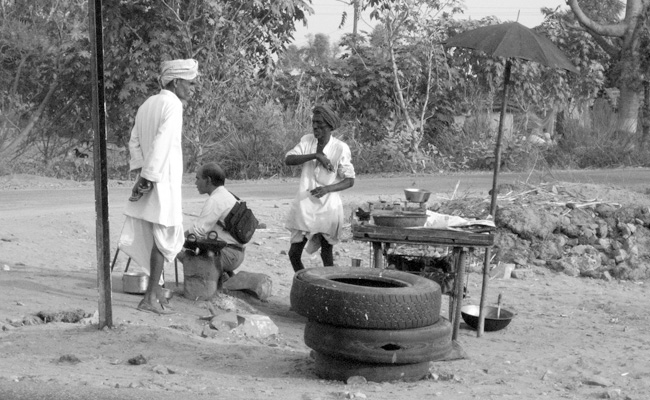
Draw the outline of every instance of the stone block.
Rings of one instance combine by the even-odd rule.
[[[237,332],[249,337],[265,338],[269,336],[278,334],[279,330],[278,328],[269,317],[264,315],[244,314],[237,314],[238,325],[234,330]]]
[[[625,250],[621,249],[614,251],[614,258],[617,264],[625,261],[628,257],[627,253]]]
[[[222,313],[213,317],[210,321],[210,327],[217,330],[222,331],[228,331],[238,326],[238,321],[237,314],[230,312],[225,312],[227,313]]]
[[[602,250],[607,252],[611,250],[612,246],[611,243],[613,242],[609,239],[605,238],[602,238],[598,240],[598,245],[602,247]]]
[[[223,289],[228,290],[246,291],[251,293],[261,300],[266,300],[272,294],[272,281],[269,276],[261,273],[253,273],[244,271],[240,271],[232,277],[227,280],[223,285]]]
[[[512,278],[521,280],[531,278],[534,274],[534,272],[530,269],[514,269],[511,274]]]
[[[500,263],[492,269],[491,268],[490,274],[491,278],[502,279],[510,279],[512,271],[515,269],[515,264],[511,263]]]
[[[636,225],[629,223],[627,223],[627,226],[631,234],[637,233],[636,232]]]

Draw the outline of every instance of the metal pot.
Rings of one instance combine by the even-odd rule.
[[[420,189],[409,188],[404,190],[405,196],[407,201],[412,202],[422,203],[427,202],[430,196],[431,192],[426,190]]]
[[[123,274],[122,280],[123,286],[123,291],[126,293],[137,294],[141,294],[145,293],[148,285],[149,276],[141,272],[128,272]]]

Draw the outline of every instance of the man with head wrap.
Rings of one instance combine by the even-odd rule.
[[[162,62],[159,80],[162,89],[159,93],[148,98],[138,109],[129,144],[130,156],[130,169],[138,174],[131,196],[125,208],[126,219],[118,246],[122,250],[141,266],[149,265],[150,270],[148,286],[143,299],[138,306],[139,310],[161,314],[169,312],[163,308],[167,301],[163,293],[160,281],[165,261],[172,262],[181,250],[184,242],[182,214],[181,188],[183,172],[183,160],[181,143],[183,120],[183,104],[193,96],[193,80],[198,76],[198,61],[191,59]]]
[[[285,161],[286,165],[302,165],[302,169],[298,193],[292,204],[285,227],[291,231],[291,242],[289,257],[293,268],[296,272],[304,268],[301,257],[304,248],[309,253],[313,253],[320,248],[324,266],[333,266],[333,245],[338,242],[344,219],[342,202],[338,192],[352,187],[354,183],[355,173],[351,160],[351,153],[347,144],[332,136],[331,132],[340,126],[340,121],[336,114],[325,104],[314,107],[312,122],[313,134],[304,135],[298,144],[286,154]]]

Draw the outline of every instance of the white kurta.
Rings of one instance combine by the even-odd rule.
[[[200,214],[192,225],[188,231],[195,234],[200,238],[205,238],[210,231],[217,231],[218,238],[230,244],[235,244],[244,247],[246,246],[240,243],[227,231],[217,222],[221,221],[223,224],[225,219],[237,201],[237,199],[223,186],[218,186],[211,194],[204,204]]]
[[[129,144],[131,171],[142,167],[141,176],[153,182],[153,190],[135,202],[128,202],[125,211],[125,215],[169,227],[182,225],[182,202],[181,191],[183,171],[182,139],[183,109],[181,101],[173,92],[163,89],[159,94],[152,96],[141,105],[137,113]]]
[[[331,244],[338,244],[340,232],[344,221],[342,201],[339,192],[331,192],[320,198],[313,197],[309,192],[314,188],[338,183],[345,178],[355,178],[355,172],[351,160],[351,153],[348,145],[332,136],[325,147],[323,152],[333,165],[334,172],[330,172],[316,160],[303,163],[298,193],[293,202],[287,218],[286,227],[291,231],[294,238],[299,232],[311,241],[305,251],[312,253],[318,249],[320,243],[315,243],[311,240],[315,234],[320,233]],[[313,134],[309,134],[302,137],[299,143],[285,155],[300,155],[316,153],[317,140]]]
[[[183,106],[180,100],[173,92],[162,89],[160,93],[149,98],[138,109],[129,144],[130,156],[130,170],[141,168],[141,176],[153,182],[153,190],[134,202],[128,201],[125,208],[126,221],[122,231],[118,247],[131,257],[148,275],[149,271],[149,261],[155,235],[158,246],[168,263],[173,261],[175,256],[182,249],[183,241],[182,199],[181,192],[183,169],[182,143]]]

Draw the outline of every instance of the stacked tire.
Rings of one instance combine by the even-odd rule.
[[[369,381],[380,382],[400,380],[409,381],[419,380],[429,375],[429,362],[442,359],[452,350],[451,327],[449,321],[440,317],[441,299],[441,288],[436,282],[404,271],[376,269],[342,268],[310,268],[298,272],[294,275],[290,297],[291,307],[297,313],[307,318],[304,336],[305,344],[313,350],[316,375],[323,379],[347,381],[351,376],[361,376]]]

